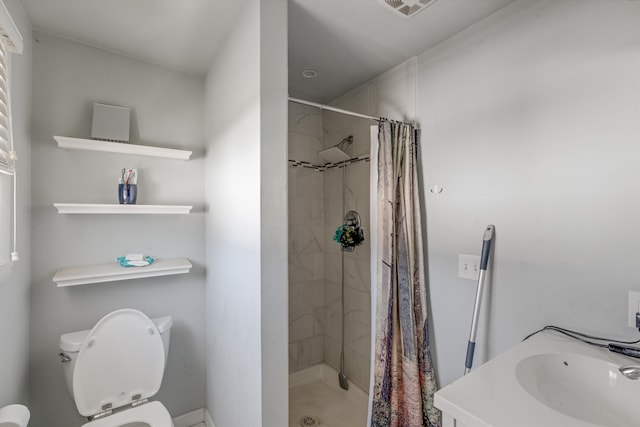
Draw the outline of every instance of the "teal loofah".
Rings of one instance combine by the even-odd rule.
[[[365,240],[363,230],[359,227],[355,227],[351,225],[340,225],[333,236],[333,240],[340,244],[344,248],[353,248],[362,244]]]

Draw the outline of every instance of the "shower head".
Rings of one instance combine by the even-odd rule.
[[[326,161],[330,163],[337,163],[345,161],[350,159],[351,157],[343,151],[338,146],[334,146],[319,152],[318,151],[318,155],[322,157]]]
[[[341,142],[327,149],[323,150],[317,153],[325,160],[330,163],[337,163],[352,159],[351,156],[346,153],[343,149],[344,144],[350,145],[353,141],[353,136],[351,135],[342,140]]]
[[[434,3],[437,0],[378,0],[378,2],[388,9],[401,16],[406,18],[411,17],[419,12],[423,10],[428,6]]]

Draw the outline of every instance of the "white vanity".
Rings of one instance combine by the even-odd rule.
[[[443,412],[443,427],[592,427],[596,426],[617,427],[640,426],[640,380],[632,380],[622,375],[618,369],[623,365],[640,365],[640,360],[613,353],[608,350],[585,344],[554,332],[542,332],[521,343],[444,388],[436,393],[434,405]]]

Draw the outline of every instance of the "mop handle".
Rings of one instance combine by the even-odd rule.
[[[477,326],[484,284],[485,275],[487,268],[495,229],[494,225],[488,225],[483,235],[483,241],[480,265],[480,272],[478,281],[476,297],[469,340],[468,343],[465,364],[465,375],[470,371],[473,364]]]

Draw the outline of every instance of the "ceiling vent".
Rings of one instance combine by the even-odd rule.
[[[435,2],[437,0],[378,0],[385,8],[392,11],[397,14],[406,18],[411,17]]]

